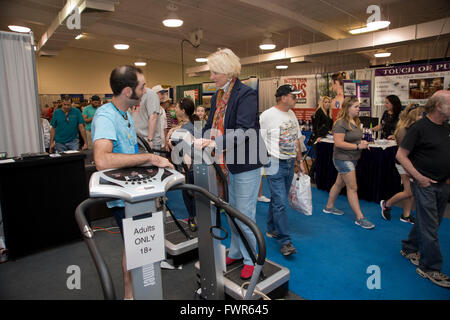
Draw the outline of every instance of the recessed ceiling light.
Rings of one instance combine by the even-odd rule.
[[[380,58],[384,57],[388,57],[392,54],[390,52],[386,52],[382,51],[384,52],[376,52],[374,55],[375,57]]]
[[[27,27],[20,26],[14,25],[9,25],[8,28],[13,31],[22,33],[26,33],[30,32],[31,29]]]
[[[276,69],[288,69],[288,66],[286,65],[278,65],[277,64]]]
[[[115,44],[114,47],[115,49],[120,50],[127,50],[129,47],[129,45],[125,44]]]
[[[135,64],[134,62],[135,66],[146,66],[147,63],[145,62],[135,62]]]
[[[83,34],[80,34],[76,36],[75,39],[78,40],[82,38],[83,36]]]
[[[208,61],[208,59],[206,58],[200,57],[202,58],[196,58],[195,61],[200,63],[204,63]]]

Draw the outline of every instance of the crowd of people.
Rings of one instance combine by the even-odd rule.
[[[82,113],[70,107],[70,100],[62,99],[62,108],[55,111],[48,130],[48,125],[44,131],[50,131],[49,150],[61,151],[80,147],[77,134],[79,130],[84,140],[83,149],[94,147],[94,160],[98,170],[140,165],[148,163],[162,167],[173,167],[173,163],[156,151],[171,151],[170,136],[177,130],[186,130],[193,135],[196,122],[201,124],[202,138],[193,139],[196,148],[210,147],[214,149],[229,190],[229,203],[255,222],[257,200],[262,196],[261,189],[262,173],[266,178],[270,192],[267,216],[267,236],[277,241],[284,257],[297,253],[289,232],[287,198],[295,170],[306,173],[303,163],[305,148],[299,124],[293,111],[299,91],[289,84],[281,85],[275,92],[276,104],[259,115],[257,93],[239,80],[241,65],[237,56],[230,49],[220,49],[208,57],[210,78],[218,89],[211,99],[209,113],[205,106],[197,106],[187,97],[172,104],[167,90],[160,85],[146,89],[144,75],[140,69],[132,66],[119,66],[111,72],[110,81],[113,96],[112,101],[99,107],[99,97],[93,96],[88,107]],[[390,209],[396,203],[403,200],[403,213],[399,219],[413,225],[408,238],[402,242],[401,254],[417,266],[417,273],[442,287],[450,287],[450,279],[441,273],[442,259],[439,246],[438,231],[449,195],[450,161],[449,120],[450,114],[450,91],[441,90],[432,95],[425,106],[409,105],[402,111],[400,99],[393,94],[385,98],[385,110],[379,124],[372,129],[382,138],[395,140],[399,146],[396,166],[403,185],[403,191],[380,203],[382,217],[389,222],[391,218]],[[357,180],[355,170],[363,150],[370,150],[371,144],[363,138],[362,126],[359,116],[359,101],[354,98],[345,98],[337,87],[335,98],[321,97],[313,119],[313,131],[310,141],[312,146],[330,134],[334,137],[333,162],[338,174],[323,212],[327,214],[343,215],[344,211],[335,207],[337,197],[345,185],[349,204],[355,216],[355,224],[366,229],[372,229],[376,226],[364,215],[359,204]],[[226,258],[227,266],[242,260],[244,265],[241,274],[241,279],[249,279],[253,273],[254,264],[241,236],[245,237],[251,250],[256,249],[256,240],[248,228],[238,223],[241,233],[230,222],[231,236],[230,250]],[[183,193],[192,231],[196,229],[195,204],[187,193]],[[109,202],[121,231],[124,214],[124,201]],[[132,298],[129,274],[126,270],[124,261],[125,298]],[[155,153],[145,151],[137,136],[144,138]],[[331,79],[337,86],[344,78],[341,72]],[[194,179],[189,162],[187,176]],[[332,110],[337,108],[339,112],[334,121]],[[249,140],[250,132],[256,133],[254,141]],[[410,213],[415,202],[416,217]],[[226,152],[234,157],[225,157]]]

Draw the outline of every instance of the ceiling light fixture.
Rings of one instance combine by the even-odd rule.
[[[30,32],[31,29],[27,27],[14,25],[9,25],[8,28],[12,31],[23,33],[26,33]]]
[[[371,29],[376,30],[382,29],[388,27],[390,25],[390,21],[375,21],[373,22],[367,23],[367,28]]]
[[[284,69],[288,69],[288,66],[286,65],[277,65],[276,68],[277,69],[281,70]]]
[[[125,44],[115,44],[114,47],[115,49],[120,50],[127,50],[129,47],[129,45]]]
[[[205,63],[209,60],[207,58],[201,57],[200,58],[196,58],[195,61],[201,63]]]
[[[265,38],[261,44],[260,44],[259,48],[262,50],[271,50],[275,49],[276,45],[274,43],[272,39],[272,34],[268,32],[266,33],[265,34]]]
[[[183,24],[183,20],[180,19],[176,13],[176,12],[178,9],[178,7],[172,3],[168,5],[167,8],[169,10],[169,14],[167,16],[162,22],[164,25],[164,26],[173,28],[182,26]]]
[[[379,51],[378,51],[373,55],[378,58],[388,57],[392,54],[391,53],[386,51],[381,50]]]
[[[145,62],[134,62],[135,66],[146,66],[147,63]]]
[[[353,29],[349,31],[352,34],[357,34],[375,31],[378,30],[388,27],[390,25],[390,21],[377,21],[366,24],[366,27],[361,28]]]

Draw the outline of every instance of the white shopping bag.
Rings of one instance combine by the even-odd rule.
[[[312,215],[312,194],[311,189],[310,176],[302,173],[300,175],[294,174],[294,178],[292,182],[289,194],[289,203],[290,207],[306,215]]]

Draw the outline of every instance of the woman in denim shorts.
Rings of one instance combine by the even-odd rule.
[[[359,111],[359,101],[354,98],[345,98],[333,128],[334,141],[333,162],[338,172],[337,178],[334,184],[330,190],[328,201],[326,206],[323,210],[323,212],[337,215],[341,215],[345,212],[334,207],[335,202],[343,187],[346,185],[348,202],[356,216],[355,224],[356,224],[366,229],[370,229],[374,228],[374,224],[364,217],[360,209],[357,191],[357,183],[355,170],[357,162],[360,157],[362,149],[369,149],[368,142],[362,139],[363,134],[360,128]]]

